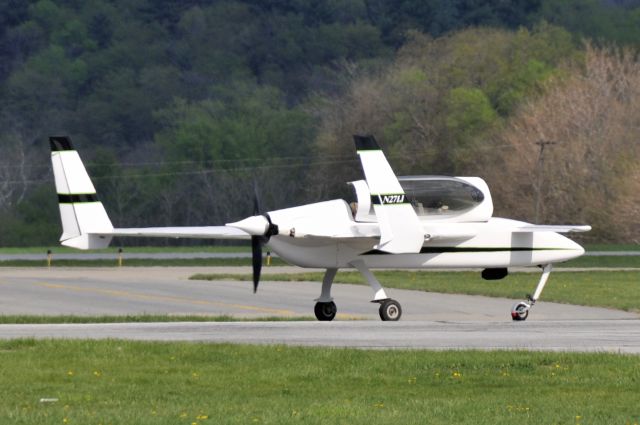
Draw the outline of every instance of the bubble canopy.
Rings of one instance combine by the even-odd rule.
[[[424,215],[455,215],[464,213],[478,207],[486,198],[481,190],[468,182],[458,178],[443,176],[405,176],[398,178],[405,193],[419,216]]]

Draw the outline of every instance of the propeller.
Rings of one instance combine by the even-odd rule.
[[[254,216],[247,220],[260,217],[266,220],[263,235],[252,233],[251,239],[252,255],[253,279],[253,285],[254,293],[258,292],[257,291],[261,273],[263,255],[262,250],[263,246],[267,243],[272,235],[278,235],[278,226],[273,224],[271,219],[268,213],[261,213],[261,210],[256,181],[254,181],[254,212],[253,210]],[[255,222],[258,220],[252,220]]]

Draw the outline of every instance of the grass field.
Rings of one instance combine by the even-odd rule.
[[[156,266],[177,267],[185,267],[204,266],[209,267],[232,266],[251,266],[251,258],[217,258],[201,259],[197,258],[187,259],[138,259],[128,258],[125,252],[123,266],[138,267]],[[556,267],[573,268],[615,267],[620,268],[640,268],[640,256],[586,256],[559,264]],[[117,252],[108,252],[113,254],[113,259],[104,259],[74,260],[60,259],[53,255],[52,267],[114,267],[118,265]],[[42,260],[10,260],[0,261],[0,267],[44,267],[48,265],[44,253]],[[272,257],[271,264],[276,266],[287,264],[277,257]]]
[[[640,271],[609,271],[605,272],[557,272],[552,274],[542,294],[541,300],[582,305],[607,307],[629,311],[640,311]],[[499,281],[486,281],[481,278],[479,273],[465,272],[424,272],[402,271],[376,271],[376,276],[384,286],[391,288],[409,289],[443,293],[453,293],[522,299],[527,293],[533,293],[539,278],[539,273],[514,273]],[[322,273],[266,274],[262,276],[262,281],[322,281]],[[189,277],[198,280],[251,280],[251,275],[231,274],[205,274]],[[338,272],[335,283],[366,284],[359,272]]]
[[[178,253],[201,252],[224,253],[251,252],[249,243],[243,245],[225,246],[191,246],[169,247],[145,246],[147,247],[123,247],[123,252],[140,253]],[[110,253],[117,254],[119,247],[115,246],[103,249],[93,250],[80,250],[63,246],[58,245],[49,247],[0,247],[0,254],[46,254],[49,249],[54,253]]]
[[[248,242],[247,243],[230,246],[208,246],[204,245],[192,246],[179,246],[175,247],[169,246],[162,247],[156,246],[130,247],[126,246],[122,247],[124,252],[149,253],[159,253],[178,252],[182,253],[195,252],[250,252],[250,246]],[[0,247],[0,254],[46,254],[48,249],[55,253],[79,253],[83,252],[92,253],[117,253],[119,246],[113,246],[105,249],[81,251],[76,249],[66,247],[59,245],[45,247]],[[589,251],[640,251],[640,244],[588,244],[584,246]]]
[[[233,266],[251,266],[251,258],[206,258],[202,259],[198,258],[188,259],[127,259],[125,255],[123,262],[123,266],[130,267],[210,267]],[[54,259],[50,267],[117,267],[118,263],[115,257],[111,260],[72,260]],[[48,267],[47,263],[45,259],[42,260],[14,260],[0,261],[0,267]],[[272,258],[271,265],[275,266],[286,265],[286,263],[278,258]]]
[[[165,424],[390,424],[637,424],[640,420],[640,357],[623,355],[510,352],[473,352],[383,351],[178,343],[156,343],[113,341],[51,341],[18,340],[0,342],[0,358],[3,364],[0,379],[0,423],[32,425]]]

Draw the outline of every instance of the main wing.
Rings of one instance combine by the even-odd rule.
[[[591,226],[587,225],[525,225],[527,226],[522,226],[516,229],[516,231],[523,232],[546,232],[567,233],[582,232],[586,232],[591,230]]]
[[[250,240],[250,234],[236,228],[225,226],[204,226],[188,227],[184,227],[159,227],[137,228],[115,228],[107,235],[114,236],[160,237],[179,238],[223,239],[231,239]]]

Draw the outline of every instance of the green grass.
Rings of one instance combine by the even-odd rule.
[[[139,253],[180,253],[201,252],[224,253],[251,252],[250,245],[246,244],[245,245],[229,246],[195,246],[165,247],[122,247],[124,252]],[[48,249],[55,253],[112,253],[117,254],[119,246],[95,250],[80,250],[57,245],[49,247],[0,247],[0,254],[46,254]]]
[[[128,259],[125,257],[123,261],[123,266],[132,267],[211,267],[234,266],[251,266],[251,258],[218,258],[200,259],[196,258],[192,259]],[[54,256],[51,266],[54,267],[118,267],[117,259],[109,260],[56,260]],[[47,267],[47,260],[8,260],[6,261],[0,261],[0,267]],[[276,266],[286,265],[286,263],[278,258],[272,258],[271,265]]]
[[[633,268],[640,268],[640,256],[584,256],[559,264],[558,263],[557,267],[581,268],[586,267],[590,268],[597,267]]]
[[[125,252],[147,253],[188,252],[218,252],[222,253],[229,252],[250,252],[250,248],[249,243],[245,244],[230,246],[179,246],[175,247],[169,246],[161,247],[155,246],[137,247],[139,246],[123,247]],[[33,254],[46,253],[48,249],[55,253],[76,253],[80,252],[101,253],[117,253],[119,247],[115,246],[104,249],[83,251],[58,245],[46,247],[0,247],[0,254],[19,254],[24,253]],[[588,251],[640,251],[640,244],[586,244],[585,247]]]
[[[542,294],[541,300],[589,306],[600,306],[629,311],[640,311],[640,271],[609,271],[605,272],[553,272]],[[376,271],[376,276],[385,287],[445,293],[453,293],[522,299],[526,293],[533,293],[539,278],[539,273],[513,273],[501,281],[484,281],[478,272],[424,272],[402,271]],[[322,273],[297,273],[295,274],[263,274],[262,281],[322,281]],[[251,280],[251,275],[243,274],[198,274],[189,278],[199,280]],[[365,284],[363,277],[357,272],[338,272],[335,283]]]
[[[588,251],[640,251],[640,244],[586,244],[584,248]]]
[[[223,424],[436,424],[634,424],[640,421],[638,387],[640,383],[640,357],[627,355],[509,352],[365,350],[260,346],[104,341],[15,340],[0,342],[2,369],[0,376],[0,423],[17,425],[82,424],[190,425]],[[59,400],[40,403],[41,398]]]
[[[217,322],[266,321],[315,321],[316,317],[287,317],[275,316],[247,318],[240,318],[225,315],[219,316],[197,315],[134,315],[112,316],[80,316],[70,315],[48,316],[18,315],[0,315],[0,324],[60,324],[83,323],[128,323],[173,322]]]
[[[202,266],[209,267],[232,266],[251,266],[251,258],[222,258],[200,259],[196,258],[190,259],[135,259],[127,258],[125,253],[123,262],[124,266],[138,267],[155,266],[178,267],[187,267]],[[634,268],[640,269],[640,256],[609,256],[589,257],[585,256],[558,265],[559,267],[580,268],[586,267],[590,268],[597,267]],[[117,253],[113,253],[114,259],[86,260],[76,260],[56,259],[55,254],[52,263],[52,267],[108,267],[117,266]],[[12,260],[0,261],[0,267],[35,267],[48,266],[45,257],[41,260]],[[273,266],[287,265],[287,263],[274,256],[271,261]]]

